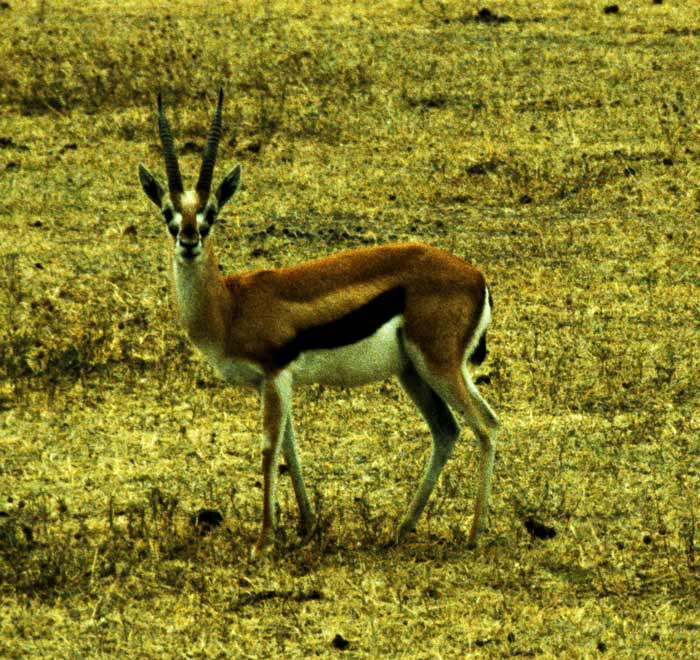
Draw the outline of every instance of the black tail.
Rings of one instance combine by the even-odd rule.
[[[470,363],[478,366],[484,362],[488,354],[486,342],[486,331],[484,331],[479,340],[478,344],[473,352],[468,358]],[[493,310],[493,300],[489,289],[486,289],[485,294],[484,304],[489,304],[492,312]]]
[[[486,344],[486,331],[482,335],[476,348],[469,358],[469,362],[477,366],[483,363],[487,356],[488,352]]]

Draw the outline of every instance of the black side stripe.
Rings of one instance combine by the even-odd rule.
[[[294,339],[275,350],[273,357],[276,367],[283,368],[305,351],[337,348],[355,343],[370,336],[384,324],[405,310],[406,293],[404,287],[396,287],[386,291],[344,316],[324,324],[300,330]]]

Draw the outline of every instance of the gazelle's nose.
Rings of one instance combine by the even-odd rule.
[[[178,239],[177,254],[182,258],[189,260],[197,258],[201,255],[201,248],[198,240],[196,239],[192,241],[185,240],[180,236]]]
[[[197,231],[194,225],[187,224],[180,228],[179,237],[181,242],[188,244],[197,243],[199,239]]]
[[[195,225],[187,223],[180,228],[177,241],[179,247],[178,254],[185,259],[192,259],[200,255],[201,251],[200,246],[200,237]]]

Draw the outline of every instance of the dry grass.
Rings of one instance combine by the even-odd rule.
[[[361,658],[547,657],[692,658],[700,648],[700,449],[698,417],[700,233],[698,222],[700,12],[693,3],[623,2],[619,14],[603,14],[603,2],[490,2],[490,20],[471,2],[353,2],[340,9],[308,1],[168,4],[9,0],[0,37],[0,583],[0,655],[7,657],[306,657],[310,655]],[[244,187],[217,228],[221,259],[226,271],[292,263],[343,247],[407,239],[433,243],[467,256],[487,273],[496,301],[484,392],[505,422],[496,465],[491,526],[479,550],[465,550],[476,465],[468,436],[451,462],[414,538],[400,548],[386,547],[427,454],[428,433],[394,382],[353,391],[305,390],[296,395],[296,415],[306,472],[321,512],[321,530],[307,547],[298,548],[293,495],[284,477],[280,495],[282,526],[270,563],[255,566],[246,559],[259,519],[258,404],[254,393],[222,388],[175,327],[170,301],[164,228],[137,187],[137,162],[160,168],[153,104],[156,89],[166,96],[186,171],[196,169],[217,86],[227,89],[226,126],[220,164],[244,163]],[[225,522],[208,533],[192,525],[192,516],[203,507],[221,512]],[[551,528],[553,538],[532,537]]]

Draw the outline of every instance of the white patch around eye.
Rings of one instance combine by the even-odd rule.
[[[205,238],[209,236],[213,228],[213,225],[208,224],[205,219],[206,213],[198,213],[196,216],[197,228],[200,234],[201,238]]]
[[[197,213],[196,217],[197,227],[203,239],[204,238],[210,235],[215,225],[216,215],[216,211],[214,211],[212,219],[210,223],[207,219],[208,212],[212,211],[212,206],[206,206],[203,212]]]
[[[172,235],[176,236],[179,231],[181,225],[182,217],[180,213],[173,211],[173,215],[171,220],[166,223],[168,230]]]

